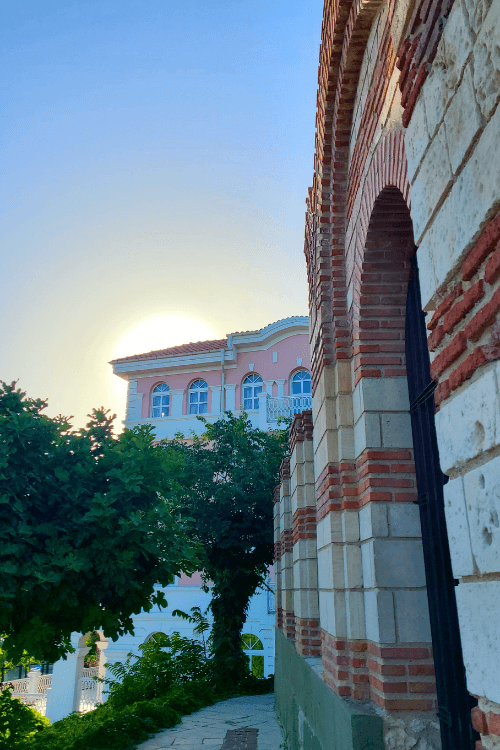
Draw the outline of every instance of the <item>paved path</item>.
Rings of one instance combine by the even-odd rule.
[[[159,750],[166,747],[175,750],[279,750],[283,741],[283,737],[276,718],[273,693],[268,695],[238,697],[215,704],[183,718],[181,723],[175,727],[161,731],[152,738],[138,746],[139,750]],[[240,731],[246,729],[254,731]]]

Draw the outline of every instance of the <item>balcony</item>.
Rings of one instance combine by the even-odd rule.
[[[266,395],[266,421],[269,423],[274,423],[281,417],[285,418],[292,417],[296,414],[300,413],[305,410],[312,409],[312,396],[296,396],[274,397]]]

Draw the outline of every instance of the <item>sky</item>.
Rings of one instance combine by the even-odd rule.
[[[72,415],[75,427],[83,426],[90,409],[104,405],[124,419],[126,386],[108,364],[113,358],[262,327],[283,317],[307,314],[307,281],[303,247],[305,200],[313,173],[315,108],[322,0],[225,0],[162,0],[24,0],[20,2],[0,2],[0,93],[2,157],[0,235],[0,379],[17,384],[31,396],[49,399],[48,415]]]

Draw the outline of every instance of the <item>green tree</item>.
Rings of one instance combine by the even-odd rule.
[[[205,422],[205,434],[188,444],[180,440],[165,445],[166,452],[180,454],[183,458],[176,492],[182,512],[193,519],[193,537],[201,544],[204,580],[213,582],[211,608],[214,619],[211,635],[211,643],[215,664],[215,673],[219,680],[234,685],[241,681],[248,672],[248,660],[242,650],[241,634],[251,597],[266,578],[269,564],[273,562],[273,491],[279,480],[279,467],[287,449],[287,430],[276,430],[269,433],[253,428],[246,414],[236,417],[228,412],[224,418],[212,423]]]
[[[25,393],[0,381],[0,632],[4,638],[2,646],[8,657],[18,661],[25,650],[37,658],[54,661],[68,650],[71,631],[86,632],[101,629],[111,638],[133,630],[131,615],[166,602],[162,592],[155,589],[156,582],[167,586],[181,570],[193,572],[198,566],[196,546],[186,533],[186,525],[172,500],[166,502],[173,476],[179,469],[180,457],[155,445],[151,426],[143,426],[112,435],[112,417],[103,409],[93,411],[86,428],[73,432],[67,419],[44,416],[45,401],[27,398]]]

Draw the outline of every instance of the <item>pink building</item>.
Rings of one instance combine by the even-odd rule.
[[[185,344],[167,349],[129,356],[112,362],[114,373],[128,381],[128,393],[125,426],[130,427],[146,422],[154,425],[158,439],[171,438],[180,431],[187,436],[193,431],[198,434],[202,433],[203,425],[197,418],[199,414],[213,422],[226,410],[237,414],[246,411],[254,426],[267,430],[275,426],[279,416],[289,416],[311,407],[311,388],[309,342],[309,321],[307,317],[292,317],[275,322],[259,330],[233,333],[222,339]]]

